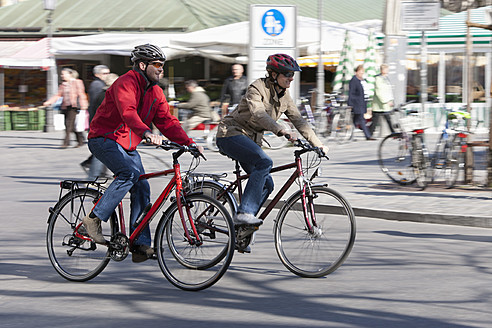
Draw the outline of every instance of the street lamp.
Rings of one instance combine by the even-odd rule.
[[[52,16],[56,6],[56,0],[44,0],[44,9],[48,11],[47,24],[48,22],[48,31],[47,35],[49,59],[50,64],[47,77],[47,99],[51,98],[55,92],[57,80],[56,63],[54,56],[53,56],[51,44],[52,38]],[[46,119],[44,128],[44,132],[50,132],[54,131],[54,123],[53,110],[51,106],[46,108]]]

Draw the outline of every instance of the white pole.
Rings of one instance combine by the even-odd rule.
[[[323,15],[322,14],[323,9],[322,0],[318,0],[318,8],[319,30],[319,56],[318,60],[317,79],[317,99],[316,104],[317,110],[322,110],[324,103],[324,95],[325,91],[324,86],[324,82],[325,78],[324,73],[324,65],[322,55],[323,54],[322,49],[322,30],[323,32],[322,19]]]

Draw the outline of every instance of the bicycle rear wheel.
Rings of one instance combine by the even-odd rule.
[[[155,240],[159,265],[166,278],[175,286],[184,290],[195,291],[207,288],[214,284],[221,278],[228,268],[233,256],[235,240],[234,235],[234,226],[231,218],[226,209],[216,200],[204,195],[194,195],[186,197],[183,208],[184,215],[190,214],[200,237],[199,241],[194,239],[190,242],[186,237],[186,230],[191,236],[195,236],[188,221],[186,221],[186,228],[183,227],[177,203],[173,203],[164,214],[157,228]]]
[[[46,241],[49,258],[53,266],[58,273],[67,280],[76,281],[86,281],[93,278],[103,271],[110,259],[108,247],[96,244],[91,240],[82,239],[76,235],[75,230],[81,223],[82,218],[88,214],[92,209],[94,205],[101,195],[98,191],[91,189],[77,189],[68,193],[59,201],[51,212],[48,222],[48,227]],[[116,225],[111,218],[107,223],[102,222],[102,231],[108,241],[112,234],[116,232]],[[83,236],[88,237],[83,226],[78,229],[79,234]]]
[[[417,185],[423,190],[427,187],[429,181],[429,177],[431,176],[430,170],[430,166],[427,149],[425,148],[422,137],[419,135],[414,135],[412,151],[412,164]]]
[[[279,212],[277,222],[275,226],[275,245],[278,256],[286,268],[298,276],[312,278],[321,277],[333,272],[344,262],[350,253],[355,240],[356,226],[353,210],[347,200],[341,195],[332,189],[321,186],[316,186],[306,190],[307,207],[314,210],[309,219],[313,227],[312,231],[307,227],[302,205],[302,193],[299,192],[289,199]],[[312,222],[314,213],[316,224]]]
[[[379,165],[383,173],[384,173],[393,181],[401,185],[406,185],[413,184],[415,181],[411,158],[410,149],[406,139],[402,133],[395,133],[387,136],[380,142],[378,149],[378,159]]]
[[[225,187],[221,183],[214,181],[199,181],[190,186],[191,192],[199,192],[203,194],[219,201],[228,211],[232,218],[237,211],[238,205],[232,193],[226,192],[224,191]]]

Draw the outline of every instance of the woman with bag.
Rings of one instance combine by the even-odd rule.
[[[84,142],[84,138],[81,132],[77,132],[75,128],[75,119],[79,110],[86,110],[88,107],[88,102],[83,81],[77,78],[79,73],[69,68],[66,67],[61,70],[61,77],[63,81],[58,88],[58,93],[43,103],[43,106],[49,106],[54,103],[61,97],[63,98],[61,107],[61,111],[65,116],[65,130],[66,132],[64,141],[61,147],[63,149],[68,147],[70,143],[70,133],[72,132],[76,134],[76,139],[78,143],[76,147],[82,146]]]

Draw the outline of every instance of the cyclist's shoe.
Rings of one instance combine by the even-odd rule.
[[[147,245],[136,245],[134,249],[132,251],[132,262],[137,263],[139,263],[147,260],[148,259],[152,258],[154,254],[154,249],[151,247]]]
[[[85,228],[89,237],[93,239],[95,243],[102,244],[106,244],[106,241],[102,233],[101,223],[100,219],[96,217],[92,218],[87,215],[82,220],[83,225]]]
[[[251,225],[258,226],[262,224],[263,220],[256,218],[253,214],[245,213],[238,213],[233,217],[233,221],[235,225]]]

